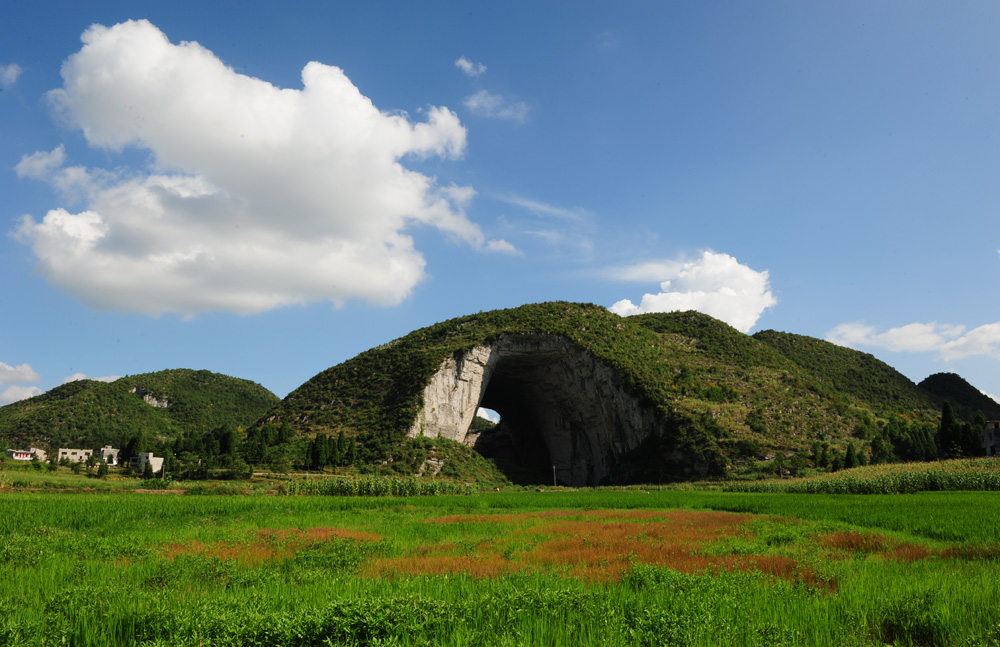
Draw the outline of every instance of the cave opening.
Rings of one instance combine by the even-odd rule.
[[[499,356],[483,386],[480,406],[497,412],[499,419],[496,425],[473,436],[468,441],[477,452],[493,460],[512,482],[521,484],[593,485],[593,450],[582,425],[582,402],[586,397],[586,380],[579,377],[578,366],[570,366],[563,354],[536,347],[527,352],[508,351]]]

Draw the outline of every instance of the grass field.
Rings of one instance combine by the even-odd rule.
[[[126,492],[113,494],[5,493],[0,496],[0,644],[39,645],[1000,645],[1000,492],[933,492],[893,496],[656,491],[505,492],[464,496],[353,498],[322,496],[169,496]]]

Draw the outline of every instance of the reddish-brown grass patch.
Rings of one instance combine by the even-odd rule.
[[[932,551],[923,546],[911,544],[872,533],[862,533],[850,531],[844,531],[826,534],[818,538],[819,545],[831,551],[855,554],[863,554],[877,556],[898,561],[909,562],[921,560],[933,555],[940,555],[942,551]]]
[[[368,575],[466,573],[475,577],[495,577],[513,572],[545,570],[562,572],[581,578],[600,581],[617,580],[636,563],[665,566],[688,574],[722,569],[755,570],[790,580],[817,583],[816,579],[790,558],[769,556],[712,556],[702,550],[706,545],[736,533],[755,517],[747,514],[679,510],[661,511],[602,511],[555,511],[509,515],[454,515],[433,519],[430,523],[504,523],[521,526],[502,537],[473,546],[452,543],[414,549],[404,556],[377,560],[362,569]]]
[[[258,564],[268,561],[288,558],[298,551],[317,544],[337,539],[350,539],[358,541],[378,541],[382,537],[372,533],[347,529],[327,527],[314,527],[302,529],[263,529],[253,533],[247,533],[235,541],[204,543],[196,540],[182,544],[176,543],[166,546],[163,555],[171,560],[180,555],[196,555],[214,557],[225,560],[233,560],[249,564]]]

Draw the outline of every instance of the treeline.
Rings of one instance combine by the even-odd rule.
[[[892,418],[872,440],[872,462],[876,464],[894,462],[930,461],[940,459],[975,457],[982,456],[982,433],[987,421],[983,413],[979,411],[971,421],[962,421],[957,418],[951,404],[946,401],[942,406],[942,415],[937,429],[922,423],[909,424],[902,418]]]

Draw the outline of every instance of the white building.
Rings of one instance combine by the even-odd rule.
[[[93,452],[89,449],[81,449],[59,448],[58,453],[58,461],[61,462],[64,458],[71,462],[83,462],[90,458]]]
[[[984,428],[982,435],[982,441],[981,445],[985,451],[985,456],[996,456],[1000,455],[1000,421],[989,421]]]
[[[109,466],[114,466],[118,464],[118,455],[120,450],[113,448],[110,446],[105,446],[98,451],[98,458]]]
[[[30,461],[37,456],[39,461],[45,461],[47,457],[46,451],[35,448],[31,448],[26,450],[19,450],[11,449],[7,450],[7,456],[13,460],[24,461]]]
[[[163,461],[163,457],[156,457],[150,452],[143,452],[135,456],[130,459],[129,465],[133,472],[144,473],[147,464],[151,465],[153,474],[158,475],[162,469]]]

